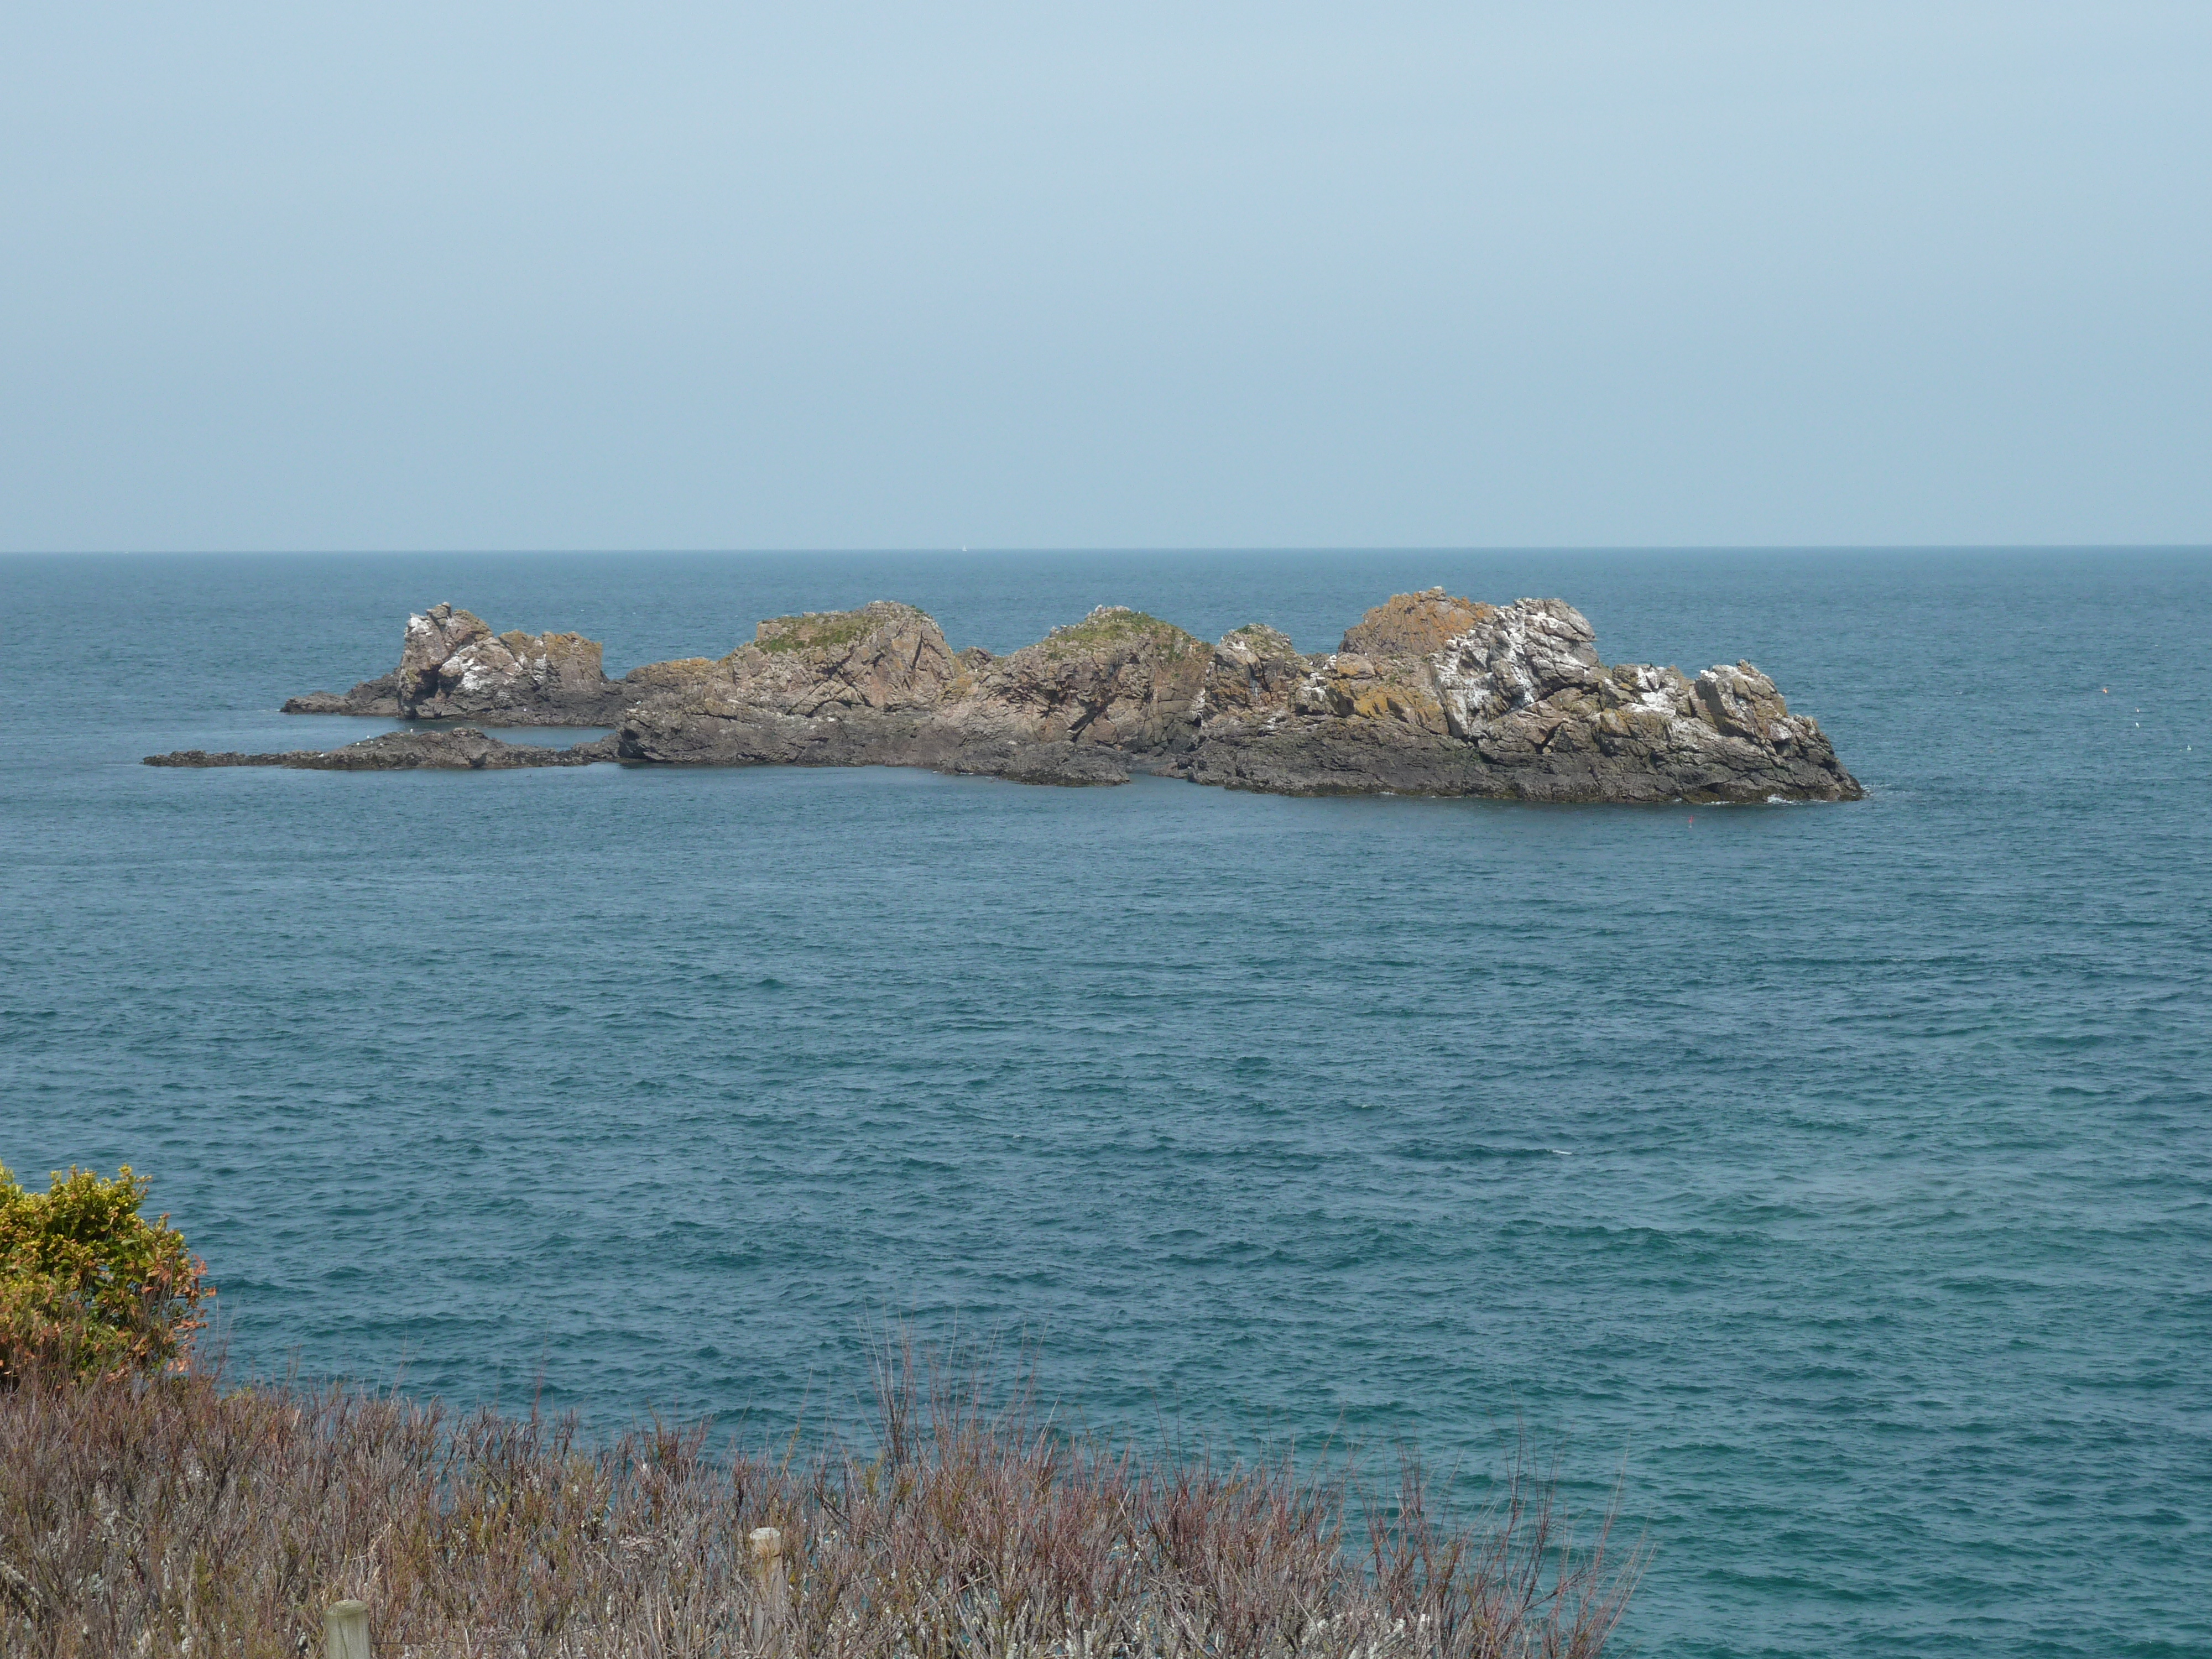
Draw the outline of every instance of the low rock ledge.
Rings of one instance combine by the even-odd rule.
[[[258,754],[191,750],[147,757],[143,763],[154,767],[187,768],[274,767],[322,770],[467,769],[474,770],[584,765],[617,758],[613,738],[560,749],[544,745],[507,744],[471,726],[450,729],[383,733],[333,750],[298,750]]]

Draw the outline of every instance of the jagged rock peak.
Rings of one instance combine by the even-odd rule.
[[[1528,708],[1571,688],[1594,687],[1603,674],[1592,627],[1578,611],[1559,600],[1524,599],[1503,608],[1486,607],[1466,630],[1446,641],[1431,658],[1438,693],[1454,736],[1470,737],[1482,725],[1515,710]]]
[[[1747,661],[1730,665],[1718,665],[1699,674],[1692,689],[1698,713],[1721,733],[1763,744],[1787,744],[1790,739],[1793,718],[1773,681]],[[1795,717],[1815,732],[1818,726],[1808,717]]]
[[[409,618],[404,633],[402,659],[395,677],[395,692],[402,716],[415,718],[496,715],[510,711],[554,710],[597,711],[610,697],[599,644],[574,633],[526,634],[518,630],[495,636],[482,618],[443,602]]]

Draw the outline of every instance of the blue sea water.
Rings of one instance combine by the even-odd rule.
[[[2197,551],[1822,553],[6,558],[0,574],[0,1158],[27,1179],[72,1163],[143,1170],[220,1279],[234,1370],[353,1374],[470,1400],[544,1395],[611,1425],[654,1408],[780,1425],[851,1397],[872,1321],[1028,1335],[1048,1392],[1097,1424],[1149,1433],[1164,1419],[1223,1444],[1413,1438],[1477,1502],[1520,1425],[1563,1447],[1571,1492],[1590,1509],[1621,1474],[1625,1525],[1656,1549],[1630,1630],[1643,1652],[1695,1656],[2212,1654],[2212,557]],[[367,775],[143,769],[148,751],[336,744],[382,726],[276,714],[283,696],[383,671],[407,610],[451,599],[503,627],[574,628],[605,641],[610,666],[730,648],[761,616],[898,597],[928,607],[957,644],[1009,649],[1103,601],[1137,605],[1209,636],[1256,619],[1316,650],[1386,593],[1437,583],[1486,599],[1557,593],[1591,617],[1607,660],[1756,661],[1826,727],[1871,797],[1851,805],[1618,809],[1238,795],[1164,781],[1069,791],[899,771],[589,770]]]

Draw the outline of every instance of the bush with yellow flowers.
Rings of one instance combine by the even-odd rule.
[[[183,1367],[193,1334],[205,1325],[201,1306],[214,1293],[203,1261],[192,1255],[166,1214],[149,1223],[138,1212],[149,1183],[125,1165],[112,1181],[78,1168],[52,1175],[46,1194],[28,1193],[0,1164],[0,1386],[14,1384],[33,1369],[86,1377],[120,1376]]]

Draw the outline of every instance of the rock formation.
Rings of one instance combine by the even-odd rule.
[[[468,611],[441,604],[407,620],[400,665],[391,673],[357,685],[346,694],[315,693],[286,702],[284,713],[374,714],[409,719],[470,718],[507,725],[585,726],[613,724],[643,688],[605,679],[600,644],[574,634],[526,635],[517,631],[495,636],[488,625]]]
[[[1747,662],[1710,668],[1692,681],[1674,668],[1602,664],[1587,619],[1556,599],[1492,606],[1436,590],[1394,597],[1347,630],[1337,652],[1308,657],[1272,628],[1242,627],[1212,646],[1143,612],[1108,606],[1008,656],[952,649],[927,613],[897,603],[772,619],[728,655],[654,664],[607,680],[598,643],[569,634],[495,635],[477,617],[445,605],[409,619],[399,667],[340,696],[321,692],[286,703],[288,711],[375,714],[409,719],[464,716],[487,724],[618,726],[610,746],[623,761],[681,764],[903,764],[1039,782],[1118,783],[1137,769],[1234,787],[1292,793],[1391,792],[1565,801],[1841,799],[1862,793],[1813,719],[1791,714],[1771,681]],[[323,757],[161,757],[166,764],[505,765],[580,763],[600,745],[514,759],[478,734],[485,759],[446,760],[380,738]]]

